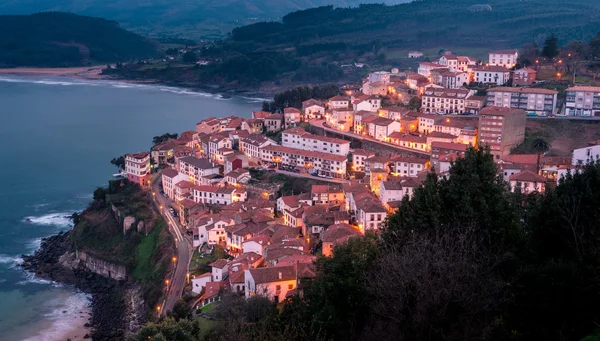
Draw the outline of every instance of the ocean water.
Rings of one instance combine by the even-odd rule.
[[[153,136],[194,129],[195,123],[206,117],[234,115],[248,118],[253,110],[260,110],[262,99],[244,98],[225,99],[220,96],[165,86],[139,85],[108,81],[83,81],[57,77],[42,77],[0,76],[0,161],[0,330],[0,341],[36,340],[63,341],[73,319],[79,318],[89,305],[89,297],[69,287],[38,279],[18,268],[21,254],[34,252],[39,246],[42,238],[70,228],[69,215],[84,208],[92,197],[91,193],[97,186],[105,185],[116,169],[109,162],[112,158],[125,153],[148,150]]]

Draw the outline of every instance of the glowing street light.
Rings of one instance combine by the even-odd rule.
[[[177,257],[173,256],[175,257],[172,257],[172,262],[176,262],[177,261]]]
[[[165,279],[165,284],[168,285],[169,285],[170,281],[167,279],[166,281]]]
[[[161,310],[161,306],[160,305],[156,307],[156,309],[159,313]]]

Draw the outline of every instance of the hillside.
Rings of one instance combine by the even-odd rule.
[[[330,4],[344,7],[355,6],[365,1],[355,0],[223,0],[219,1],[207,0],[113,0],[109,1],[99,0],[5,0],[0,2],[0,13],[9,14],[27,14],[44,11],[60,11],[105,18],[119,22],[123,27],[145,35],[175,35],[188,38],[201,39],[219,38],[223,37],[235,27],[266,20],[274,20],[292,11]],[[379,0],[380,3],[396,4],[406,2],[410,0]]]
[[[90,63],[123,61],[128,59],[152,56],[156,53],[156,47],[152,42],[143,37],[120,28],[116,22],[103,19],[56,12],[48,12],[30,15],[0,15],[0,67],[27,66],[61,67],[86,65]]]

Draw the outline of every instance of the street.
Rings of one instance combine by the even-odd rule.
[[[160,315],[172,310],[178,300],[181,298],[188,273],[189,265],[193,250],[191,247],[191,242],[185,234],[185,229],[182,228],[179,223],[171,214],[168,209],[169,205],[168,199],[161,195],[159,190],[158,181],[161,177],[159,172],[159,176],[155,177],[152,182],[151,187],[155,204],[169,226],[169,231],[174,237],[177,254],[175,260],[175,270],[171,278],[165,283],[167,286],[167,294],[160,307]]]

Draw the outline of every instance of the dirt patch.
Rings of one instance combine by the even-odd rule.
[[[522,152],[527,153],[531,152],[528,147],[531,141],[537,137],[541,137],[547,140],[551,145],[551,149],[549,155],[562,156],[570,156],[573,150],[587,146],[590,141],[600,139],[600,121],[553,119],[528,119],[526,125],[526,139],[524,143],[517,148],[517,152]]]

